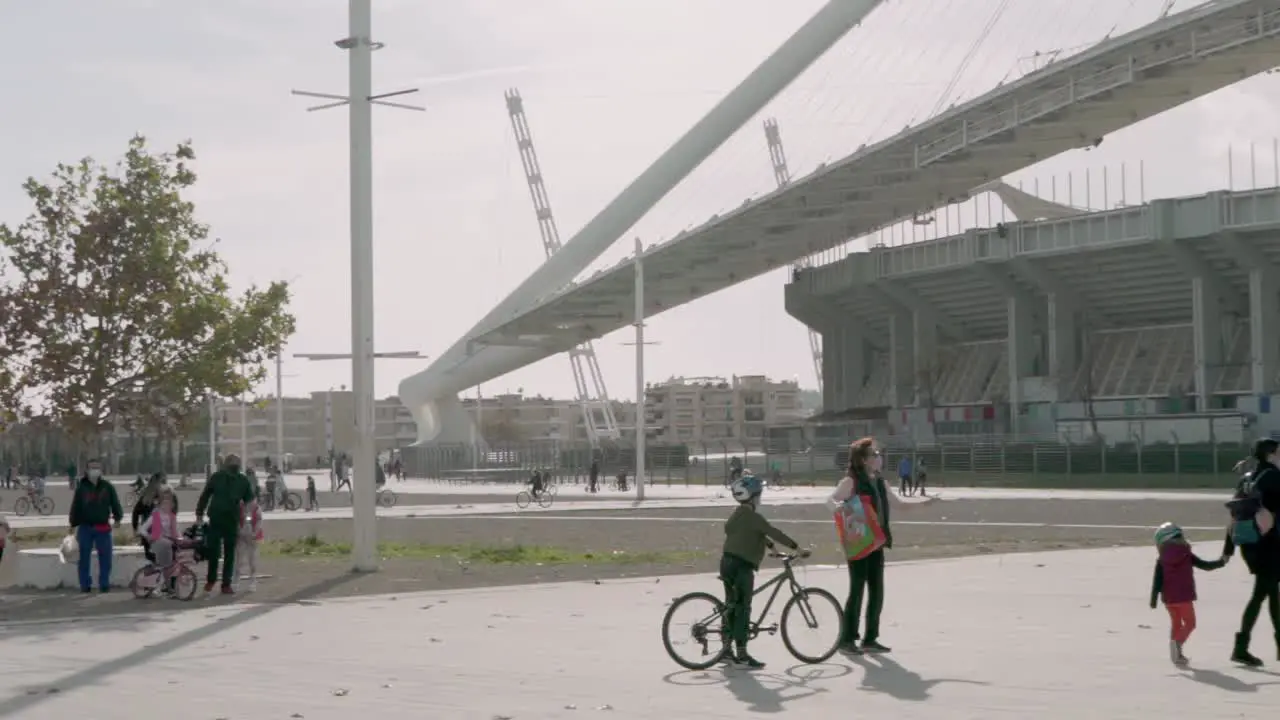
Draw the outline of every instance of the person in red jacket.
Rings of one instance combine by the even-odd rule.
[[[1171,661],[1178,667],[1186,667],[1190,661],[1183,653],[1183,647],[1197,625],[1194,604],[1196,597],[1194,570],[1215,570],[1224,566],[1228,558],[1223,557],[1215,561],[1205,561],[1194,554],[1180,527],[1172,523],[1164,523],[1156,530],[1154,539],[1159,552],[1159,557],[1155,567],[1149,607],[1155,609],[1158,600],[1162,598],[1171,619],[1171,632],[1169,648]]]

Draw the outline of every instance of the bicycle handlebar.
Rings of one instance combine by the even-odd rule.
[[[772,550],[768,553],[770,557],[784,560],[784,562],[793,562],[798,559],[809,558],[812,554],[811,548],[802,548],[791,551],[784,552]]]

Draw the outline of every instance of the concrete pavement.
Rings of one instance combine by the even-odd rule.
[[[734,671],[684,672],[664,655],[658,632],[666,603],[685,591],[717,588],[714,577],[688,576],[401,595],[312,603],[302,594],[286,605],[193,608],[175,603],[173,612],[52,624],[0,625],[0,718],[59,720],[93,710],[95,720],[138,718],[140,707],[171,708],[195,718],[299,718],[325,720],[353,717],[460,719],[613,717],[640,720],[692,717],[739,718],[747,711],[800,717],[989,718],[1000,717],[1147,719],[1154,717],[1234,718],[1271,713],[1280,691],[1280,675],[1236,668],[1226,661],[1232,632],[1249,585],[1241,564],[1200,577],[1199,628],[1187,648],[1193,669],[1178,671],[1167,660],[1167,614],[1145,606],[1153,550],[1141,548],[971,558],[890,566],[884,638],[896,651],[878,660],[836,660],[823,666],[796,666],[776,637],[763,637],[752,648],[770,667],[756,674]],[[844,596],[844,570],[814,568],[804,580]],[[1269,627],[1263,626],[1254,650],[1270,662],[1275,656]]]

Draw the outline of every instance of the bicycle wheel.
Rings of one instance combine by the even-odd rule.
[[[140,599],[145,599],[151,596],[158,586],[157,580],[159,576],[158,572],[152,565],[148,564],[136,570],[131,579],[128,586],[135,598]]]
[[[193,599],[197,591],[199,583],[198,577],[192,568],[184,564],[180,566],[175,576],[176,581],[175,586],[175,598],[184,601],[189,601]]]
[[[31,511],[31,503],[29,499],[25,497],[20,497],[15,500],[14,507],[14,513],[19,516],[25,516]]]
[[[838,648],[843,622],[843,608],[832,594],[822,588],[802,588],[787,601],[782,610],[780,621],[780,627],[783,643],[791,654],[800,661],[811,664],[822,663],[832,657]],[[799,650],[792,634],[802,630],[813,632],[818,630],[817,653]],[[799,617],[800,625],[793,629],[787,624],[793,614]]]
[[[670,657],[679,665],[691,670],[704,670],[720,662],[729,652],[727,633],[724,627],[723,618],[725,607],[723,602],[715,596],[705,592],[693,592],[677,598],[668,609],[664,617],[662,627],[663,644]],[[696,659],[684,658],[677,648],[688,649],[700,654]],[[676,612],[691,612],[692,621],[674,620]]]
[[[288,492],[285,497],[284,508],[287,511],[295,511],[301,508],[302,504],[301,494],[295,492]]]
[[[378,494],[378,504],[385,508],[390,508],[395,506],[398,502],[398,498],[394,492],[389,490],[384,490]]]
[[[55,509],[55,503],[52,498],[46,497],[41,497],[36,501],[35,506],[40,515],[47,516],[53,513]]]
[[[544,490],[543,492],[538,494],[536,498],[538,505],[543,508],[548,508],[554,503],[554,494]]]
[[[523,509],[528,507],[532,501],[532,497],[528,491],[520,491],[516,497],[516,503],[519,508]]]

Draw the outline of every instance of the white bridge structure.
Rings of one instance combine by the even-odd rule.
[[[827,250],[891,224],[963,200],[1006,175],[1066,151],[1097,144],[1110,133],[1280,65],[1280,0],[1219,0],[1162,19],[1037,70],[809,174],[643,252],[645,315],[653,315]],[[632,324],[635,271],[631,260],[575,283],[574,279],[708,155],[760,111],[799,74],[878,5],[874,0],[832,0],[542,266],[424,371],[401,382],[398,395],[416,418],[421,441],[469,443],[471,422],[457,398],[459,392]],[[824,393],[849,385],[835,380],[831,370],[847,352],[833,352],[822,323],[810,324],[824,334]],[[1052,217],[1059,211],[1031,203],[1033,216]]]

